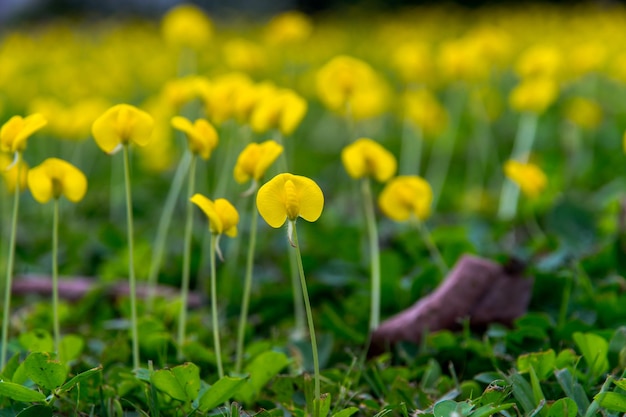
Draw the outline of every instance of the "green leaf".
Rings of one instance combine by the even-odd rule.
[[[621,378],[623,379],[616,380],[614,381],[615,385],[616,385],[620,388],[624,390],[626,390],[626,378]]]
[[[242,385],[246,382],[246,378],[239,378],[224,376],[216,382],[203,394],[198,403],[198,408],[204,412],[211,410],[231,399],[237,392]]]
[[[360,410],[356,407],[351,407],[341,410],[333,415],[332,417],[349,417],[359,411]]]
[[[62,362],[65,363],[78,359],[83,350],[84,346],[84,339],[78,335],[74,335],[70,334],[65,336],[61,339],[59,352],[59,357]]]
[[[15,417],[52,417],[53,415],[51,407],[44,405],[34,405],[22,410]]]
[[[320,411],[318,411],[318,416],[323,417],[325,417],[329,415],[331,404],[331,397],[329,393],[324,393],[322,394],[321,394],[319,399],[314,399],[314,403],[316,408]]]
[[[474,406],[466,402],[456,402],[452,400],[445,400],[439,402],[435,405],[433,409],[433,413],[435,417],[447,417],[451,416],[455,412],[462,416],[468,416]]]
[[[24,402],[44,402],[46,398],[42,393],[12,382],[0,381],[0,396],[4,396],[9,398],[15,401]]]
[[[25,359],[24,364],[26,375],[39,386],[49,390],[52,390],[61,386],[66,380],[68,371],[66,367],[57,360],[51,358],[50,354],[46,352],[33,352]]]
[[[524,411],[526,414],[533,412],[535,409],[534,394],[531,386],[525,378],[520,374],[515,372],[507,377],[507,381],[511,386],[513,395],[517,401],[521,404]]]
[[[535,404],[540,404],[545,401],[545,397],[542,391],[540,383],[538,378],[536,375],[534,368],[531,367],[529,371],[531,382],[532,391]],[[542,416],[546,414],[545,409],[541,409],[541,414]]]
[[[168,369],[158,370],[152,373],[151,378],[151,382],[155,387],[173,398],[186,403],[191,403],[197,396],[200,390],[200,380],[199,369],[194,363],[185,363],[185,364],[173,367]]]
[[[102,365],[88,370],[76,375],[60,387],[59,393],[69,391],[75,386],[79,383],[87,379],[93,375],[99,372],[103,369]]]
[[[608,355],[608,342],[603,338],[592,333],[583,333],[577,332],[573,334],[573,338],[580,350],[590,370],[590,373],[593,378],[598,378],[609,370]]]
[[[546,379],[550,375],[551,375],[555,366],[556,356],[555,352],[551,349],[546,351],[520,355],[517,360],[517,368],[522,373],[529,372],[530,368],[533,368],[538,379],[542,381]]]
[[[578,410],[582,413],[589,408],[590,402],[585,393],[585,391],[581,384],[575,381],[569,369],[566,368],[561,370],[555,371],[556,378],[566,395],[576,403]]]
[[[561,398],[553,403],[550,407],[547,416],[550,417],[575,417],[578,412],[578,407],[575,401],[570,398]]]
[[[255,357],[245,368],[244,372],[249,374],[249,378],[243,386],[239,390],[236,397],[240,402],[249,403],[255,398],[262,388],[286,366],[291,362],[284,353],[272,351],[267,351]]]
[[[599,404],[602,407],[608,410],[615,411],[622,413],[626,413],[626,395],[621,393],[613,392],[605,392],[597,394],[594,398]]]
[[[492,405],[488,404],[481,407],[475,410],[471,415],[471,417],[488,417],[507,409],[512,408],[515,404],[513,403],[505,403],[507,404],[502,404],[496,407]]]
[[[20,344],[27,350],[31,352],[50,352],[54,351],[54,342],[52,337],[48,331],[41,329],[37,329],[30,332],[20,334],[19,339]]]

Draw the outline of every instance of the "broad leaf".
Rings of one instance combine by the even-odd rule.
[[[51,358],[50,354],[45,352],[33,352],[25,359],[24,364],[25,371],[28,377],[39,386],[49,390],[52,390],[61,386],[66,380],[68,371],[66,367],[57,360]]]
[[[578,412],[578,407],[575,401],[569,398],[561,398],[553,403],[550,407],[547,416],[550,417],[575,417]]]
[[[598,403],[602,407],[608,410],[612,411],[616,411],[620,413],[626,413],[626,394],[614,392],[605,392],[597,394],[594,398]]]
[[[435,417],[448,417],[456,413],[460,416],[468,416],[473,407],[472,405],[466,402],[457,402],[450,400],[446,400],[436,403],[433,409],[433,413]]]
[[[198,405],[199,410],[205,412],[213,409],[231,399],[237,392],[242,385],[246,382],[246,378],[237,378],[226,376],[224,376],[212,385],[202,396],[199,400]]]
[[[0,381],[0,396],[4,396],[10,398],[15,401],[24,402],[42,402],[46,399],[45,395],[38,391],[36,391],[18,384],[11,382],[4,381]]]
[[[255,357],[245,368],[244,372],[249,374],[249,378],[241,388],[236,396],[239,401],[246,403],[250,403],[267,383],[281,371],[284,367],[288,365],[290,361],[284,353],[272,351],[267,351]]]
[[[608,343],[604,338],[592,333],[580,333],[578,332],[573,334],[573,338],[580,350],[589,368],[592,377],[597,378],[609,370],[608,356]]]
[[[197,396],[200,390],[200,382],[199,369],[194,363],[185,363],[185,364],[166,369],[155,371],[151,376],[151,383],[159,390],[167,394],[173,398],[186,403],[192,402]]]
[[[345,409],[344,409],[332,415],[334,416],[331,417],[349,417],[358,412],[360,410],[356,407],[350,407]]]
[[[552,373],[555,366],[556,355],[552,349],[546,350],[548,351],[520,355],[517,360],[517,366],[519,371],[523,373],[528,372],[531,367],[533,368],[538,379],[542,381],[548,378]]]

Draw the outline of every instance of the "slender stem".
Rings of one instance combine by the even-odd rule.
[[[172,219],[174,210],[185,178],[185,174],[188,170],[191,158],[191,154],[186,151],[179,163],[170,187],[157,228],[157,231],[154,243],[154,249],[151,261],[148,279],[148,290],[147,305],[148,311],[152,311],[156,288],[158,274],[162,263],[168,230]]]
[[[370,330],[374,330],[379,326],[380,320],[381,284],[380,257],[379,240],[373,200],[371,190],[369,177],[362,180],[361,189],[369,241],[370,260],[371,270],[371,300],[370,323]]]
[[[423,141],[423,133],[420,126],[413,126],[406,118],[402,124],[401,148],[399,173],[405,175],[419,175],[420,169],[421,157]]]
[[[236,360],[235,370],[238,374],[241,370],[243,359],[243,353],[245,334],[245,330],[247,322],[249,303],[251,291],[254,259],[256,240],[258,217],[258,212],[254,209],[255,205],[255,198],[252,198],[252,204],[253,206],[248,247],[246,269],[244,283],[244,287],[238,331],[237,337]]]
[[[416,219],[416,225],[419,232],[425,244],[429,251],[430,255],[432,259],[437,265],[440,271],[445,278],[449,270],[443,258],[425,224],[422,222]]]
[[[3,369],[6,363],[10,312],[10,308],[12,285],[16,238],[20,191],[21,161],[22,157],[21,153],[18,153],[16,162],[17,180],[15,184],[14,193],[13,211],[12,215],[9,245],[9,252],[7,262],[7,268],[5,284],[5,288],[3,312],[2,331],[2,337],[0,349],[0,369]]]
[[[196,155],[192,153],[188,174],[188,188],[186,206],[186,221],[184,235],[183,272],[181,286],[181,306],[179,315],[178,338],[178,359],[183,360],[183,347],[185,340],[187,313],[188,298],[190,277],[191,249],[193,226],[193,203],[189,200],[194,193],[195,185]]]
[[[212,234],[210,241],[210,249],[211,271],[210,275],[211,295],[212,319],[214,346],[218,371],[218,375],[220,379],[224,376],[221,354],[221,349],[219,333],[219,325],[217,304],[216,281],[216,246],[219,235],[217,234]]]
[[[290,275],[292,286],[294,305],[295,327],[292,337],[296,340],[301,339],[305,333],[306,321],[301,288],[299,281],[297,269],[297,262],[295,252],[289,251],[289,257]],[[277,163],[279,172],[288,172],[285,152],[280,154]],[[276,142],[282,145],[283,139],[282,135],[278,132],[276,136]]]
[[[307,289],[306,281],[303,268],[295,221],[289,220],[292,226],[292,236],[297,262],[301,286],[308,324],[313,358],[314,374],[315,398],[316,402],[314,416],[319,416],[319,402],[321,398],[320,377],[319,362],[316,338],[311,307]]]
[[[128,145],[124,145],[123,149],[124,167],[124,173],[126,201],[127,226],[129,258],[129,290],[131,314],[131,329],[133,365],[134,369],[138,369],[140,365],[139,352],[137,314],[136,291],[136,283],[134,263],[134,240],[132,204],[132,197],[130,175],[129,150]]]
[[[52,292],[53,316],[54,348],[60,358],[60,335],[59,312],[58,314],[59,307],[58,284],[58,235],[59,213],[59,202],[58,198],[54,198],[53,215],[52,246],[52,279],[53,283]]]
[[[534,113],[524,113],[520,118],[518,129],[513,150],[511,155],[511,159],[515,159],[524,163],[528,161],[529,154],[532,148],[536,133],[538,121],[538,115]],[[519,187],[506,178],[503,182],[498,213],[498,218],[502,220],[509,220],[516,216],[517,204],[520,192]]]

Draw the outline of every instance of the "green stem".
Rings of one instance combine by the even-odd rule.
[[[235,370],[237,373],[241,372],[243,357],[245,330],[247,323],[248,312],[252,283],[253,268],[257,228],[258,218],[258,214],[255,208],[255,197],[252,201],[253,206],[249,240],[248,245],[247,259],[244,286],[239,324],[237,337],[236,360]]]
[[[60,358],[60,335],[59,312],[58,314],[59,307],[58,284],[58,234],[59,212],[59,201],[58,198],[54,200],[53,213],[52,247],[52,281],[53,285],[52,290],[53,318],[54,348]]]
[[[154,299],[156,292],[156,286],[158,279],[158,275],[162,262],[165,249],[167,234],[173,215],[174,210],[185,178],[185,173],[188,172],[191,156],[190,152],[185,152],[182,159],[179,163],[170,187],[157,228],[157,231],[154,243],[154,249],[151,261],[148,279],[148,288],[147,307],[150,312],[153,308]]]
[[[520,118],[518,129],[513,150],[510,158],[517,160],[523,163],[527,162],[535,138],[538,121],[538,115],[534,113],[524,113]],[[517,209],[517,204],[520,192],[519,187],[510,180],[506,179],[504,180],[502,187],[498,212],[498,218],[502,220],[509,220],[515,217]]]
[[[307,289],[306,281],[303,268],[297,233],[296,225],[295,221],[289,220],[288,226],[292,229],[292,237],[296,256],[301,288],[306,311],[313,358],[315,395],[315,404],[314,416],[319,416],[319,402],[321,398],[320,377],[319,362],[316,337],[311,307]]]
[[[294,306],[295,326],[294,331],[292,336],[294,340],[300,340],[304,336],[306,324],[305,311],[304,304],[303,306],[301,287],[299,283],[296,255],[293,251],[289,251],[290,278],[291,278]],[[280,173],[288,172],[287,167],[287,160],[284,152],[282,152],[277,161],[277,166]],[[282,145],[283,138],[279,131],[276,136],[276,142]]]
[[[13,268],[15,252],[17,225],[19,207],[21,166],[22,154],[18,153],[16,162],[17,176],[17,180],[15,184],[13,208],[9,246],[9,252],[7,262],[7,268],[5,284],[4,304],[3,309],[2,336],[0,351],[0,369],[3,369],[6,363],[7,352],[9,323],[13,273]]]
[[[181,286],[181,306],[179,315],[178,338],[178,360],[182,362],[183,356],[183,347],[185,340],[187,313],[187,309],[190,278],[191,249],[193,226],[193,204],[190,200],[194,192],[195,186],[196,155],[192,153],[188,174],[188,189],[186,205],[186,221],[184,233],[183,272]]]
[[[132,204],[132,199],[130,174],[129,150],[128,145],[123,145],[124,174],[126,201],[126,205],[128,244],[129,257],[128,261],[129,265],[129,290],[131,314],[131,329],[133,365],[134,369],[138,369],[140,365],[139,352],[137,314],[136,289],[136,283],[134,263],[134,238]]]
[[[430,255],[432,259],[437,265],[441,273],[445,278],[449,270],[443,258],[425,224],[421,220],[416,220],[416,225],[419,232],[425,244],[429,251]]]
[[[221,354],[221,350],[219,332],[219,325],[217,304],[216,273],[216,250],[217,240],[219,236],[218,234],[211,234],[210,247],[211,272],[210,275],[212,318],[214,345],[219,378],[221,379],[224,375]]]
[[[403,175],[419,175],[420,169],[421,157],[423,141],[423,133],[421,127],[417,126],[412,128],[411,123],[405,119],[402,124],[402,129],[400,163],[399,173]]]
[[[370,323],[370,330],[374,330],[379,326],[380,320],[381,286],[380,257],[379,238],[369,177],[362,180],[361,187],[362,197],[369,240],[371,275],[371,300]]]

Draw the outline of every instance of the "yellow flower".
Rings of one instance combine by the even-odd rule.
[[[567,102],[565,109],[565,114],[566,118],[578,126],[584,129],[594,129],[602,122],[602,109],[598,103],[592,100],[580,97],[576,97]]]
[[[341,157],[344,166],[348,174],[355,179],[371,176],[380,182],[384,182],[388,180],[396,173],[397,167],[397,163],[394,155],[374,140],[367,138],[360,138],[353,143],[347,146],[342,150]]]
[[[302,42],[308,39],[313,29],[313,26],[309,18],[303,13],[295,11],[289,11],[273,17],[266,27],[266,38],[269,44],[280,45]]]
[[[198,206],[205,214],[209,220],[209,228],[212,233],[220,235],[225,234],[230,237],[235,237],[237,234],[237,227],[239,220],[239,215],[236,209],[228,200],[221,198],[212,201],[206,197],[200,194],[195,194],[191,197],[190,201]]]
[[[406,221],[413,217],[422,220],[426,219],[430,214],[430,207],[433,199],[432,190],[428,182],[419,176],[398,176],[388,182],[379,197],[379,205],[382,211],[386,216],[395,221]]]
[[[24,118],[20,116],[13,116],[4,124],[0,130],[0,151],[13,153],[16,152],[21,152],[25,150],[28,138],[34,133],[46,125],[47,121],[41,114],[35,113]]]
[[[32,195],[39,202],[43,204],[52,199],[58,199],[63,195],[70,201],[75,203],[81,201],[87,190],[87,180],[84,174],[77,168],[71,164],[63,160],[56,158],[48,158],[39,165],[28,171],[28,185]]]
[[[561,66],[562,60],[561,53],[555,47],[546,45],[535,45],[522,53],[517,62],[515,69],[517,74],[521,77],[552,77],[556,76]]]
[[[20,190],[25,190],[27,186],[27,176],[29,168],[28,164],[21,159],[16,163],[14,159],[5,154],[0,154],[0,175],[4,180],[8,192],[12,194],[14,191],[17,183],[18,165],[19,163],[19,173],[20,179],[19,186]]]
[[[261,46],[251,41],[241,38],[235,38],[226,42],[223,47],[224,59],[228,67],[234,70],[248,72],[252,72],[264,68],[266,65],[266,53]]]
[[[426,135],[436,135],[442,132],[448,124],[448,114],[446,110],[429,90],[425,89],[421,89],[414,91],[409,91],[404,94],[404,111],[405,117],[417,126],[421,128]]]
[[[530,198],[535,198],[546,188],[547,182],[547,178],[543,171],[536,165],[532,163],[523,163],[513,160],[507,160],[504,165],[504,173],[509,179],[519,186],[522,192]]]
[[[253,110],[250,119],[250,124],[253,130],[257,133],[262,133],[274,128],[279,129],[283,135],[290,135],[297,127],[305,115],[307,110],[307,101],[293,91],[288,89],[280,89],[274,93],[265,95],[256,105]]]
[[[192,124],[187,118],[179,116],[171,118],[171,123],[173,127],[185,133],[188,140],[188,145],[191,152],[198,155],[207,161],[218,143],[218,134],[214,127],[205,119],[198,119]]]
[[[201,98],[204,103],[206,113],[211,121],[218,125],[236,115],[236,104],[239,96],[247,94],[250,88],[253,83],[249,76],[243,73],[237,72],[233,72],[213,79],[210,87],[201,93]]]
[[[269,167],[278,157],[283,151],[283,147],[272,139],[261,143],[249,143],[240,154],[237,160],[234,170],[234,178],[239,184],[244,183],[251,179],[257,182],[259,182]]]
[[[256,200],[257,207],[260,214],[271,227],[278,228],[282,226],[287,219],[294,222],[299,216],[310,222],[316,221],[322,213],[324,202],[324,196],[318,185],[309,178],[288,173],[283,173],[276,176],[266,183],[259,189]]]
[[[165,41],[169,44],[175,46],[184,46],[198,49],[204,46],[210,39],[212,35],[212,23],[209,17],[199,8],[195,6],[187,4],[183,4],[175,7],[168,11],[162,20],[162,31]]]
[[[348,108],[352,117],[356,119],[362,119],[377,116],[386,110],[388,98],[388,87],[382,79],[370,65],[360,60],[347,56],[341,55],[334,58],[317,71],[316,78],[316,88],[321,101],[330,109],[344,115]]]
[[[522,80],[519,85],[512,90],[509,97],[509,102],[512,108],[520,112],[527,111],[537,113],[541,113],[545,111],[549,105],[553,103],[558,98],[559,90],[557,83],[551,78],[540,77],[527,79]]]
[[[626,153],[626,132],[624,132],[622,139],[622,144],[624,153]]]
[[[432,71],[432,59],[430,50],[427,44],[423,42],[405,42],[396,47],[392,55],[391,59],[393,67],[397,70],[402,79],[405,83],[416,82],[423,83],[430,79]]]
[[[118,151],[122,145],[126,145],[132,142],[140,146],[144,146],[149,143],[154,124],[153,118],[147,113],[133,106],[126,104],[119,104],[110,108],[93,123],[92,128],[92,134],[98,146],[106,153],[112,154]]]

